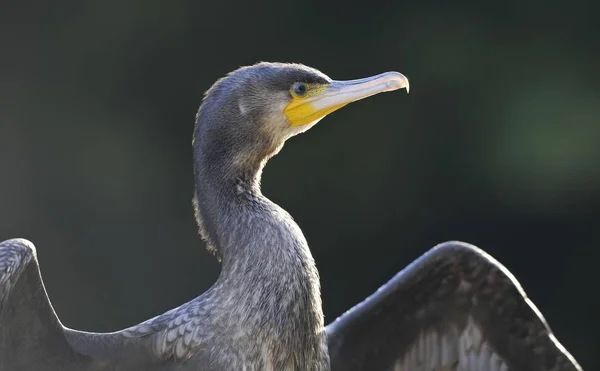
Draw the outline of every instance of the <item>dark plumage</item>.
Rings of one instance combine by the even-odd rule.
[[[408,87],[408,80],[399,73],[388,73],[366,79],[347,82],[334,81],[315,69],[295,64],[262,63],[236,70],[209,88],[198,113],[194,133],[195,209],[202,237],[222,261],[222,272],[213,286],[200,296],[168,312],[125,330],[104,334],[80,332],[63,327],[52,308],[42,282],[33,244],[20,238],[0,243],[0,370],[249,370],[290,371],[365,370],[464,370],[581,370],[577,363],[559,343],[509,271],[479,249],[454,241],[437,246],[397,275],[372,296],[328,326],[324,327],[318,272],[302,232],[288,213],[262,195],[260,188],[261,172],[267,160],[278,152],[289,137],[306,130],[329,113],[353,101],[385,91]]]

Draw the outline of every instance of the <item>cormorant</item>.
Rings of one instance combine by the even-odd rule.
[[[199,297],[152,319],[118,332],[100,334],[77,331],[63,326],[51,306],[42,281],[34,245],[25,239],[11,239],[0,244],[0,371],[45,370],[160,370],[333,371],[452,370],[472,371],[493,370],[582,370],[575,360],[555,338],[547,324],[511,273],[481,249],[458,241],[439,244],[395,276],[378,291],[326,327],[323,320],[318,272],[303,233],[288,213],[261,194],[260,181],[264,164],[283,147],[285,140],[310,128],[326,115],[351,102],[385,91],[409,87],[407,78],[395,71],[360,80],[336,82],[317,70],[299,64],[261,63],[235,70],[215,83],[206,93],[196,117],[193,145],[196,194],[194,203],[202,237],[222,262],[222,270],[215,284]]]

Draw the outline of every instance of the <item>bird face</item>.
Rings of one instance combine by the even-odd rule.
[[[356,80],[344,81],[338,81],[332,80],[318,70],[299,64],[263,63],[243,68],[233,72],[230,76],[238,74],[245,77],[245,90],[239,97],[238,106],[242,115],[250,116],[255,125],[260,125],[265,132],[284,141],[291,136],[307,130],[328,114],[352,102],[383,92],[404,88],[409,89],[409,83],[407,78],[398,72],[389,72],[371,77]]]
[[[239,68],[220,80],[208,91],[198,114],[196,140],[204,139],[209,153],[216,154],[223,152],[225,147],[236,153],[237,162],[252,162],[269,157],[278,152],[285,141],[290,137],[307,130],[328,114],[352,102],[383,92],[404,88],[409,89],[408,78],[397,72],[389,72],[363,79],[344,81],[334,81],[318,70],[299,64],[269,63],[264,62],[251,66]]]
[[[291,100],[283,111],[291,127],[297,127],[312,126],[328,114],[350,103],[382,92],[396,90],[402,88],[409,90],[409,83],[407,78],[398,72],[388,72],[375,76],[356,80],[344,81],[329,81],[325,83],[309,83],[301,81],[295,82],[290,87]]]

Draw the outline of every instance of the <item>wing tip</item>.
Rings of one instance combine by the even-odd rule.
[[[462,256],[482,258],[488,263],[498,268],[510,278],[516,280],[506,267],[491,255],[484,250],[472,244],[456,240],[449,241],[443,242],[435,246],[428,252],[424,254],[428,255],[432,253],[440,254],[445,256],[449,255],[456,256],[456,254],[461,254]]]
[[[463,256],[469,256],[481,259],[501,272],[518,290],[524,297],[527,297],[521,284],[509,269],[491,255],[482,249],[474,245],[460,241],[447,241],[437,245],[429,251],[426,255],[434,252],[445,255],[463,254]]]
[[[16,238],[0,242],[0,313],[14,285],[22,273],[32,260],[35,261],[36,257],[36,251],[34,246],[30,241],[23,239]]]
[[[11,238],[13,239],[8,239],[1,242],[0,241],[0,246],[4,246],[21,247],[28,249],[29,249],[35,252],[35,248],[34,244],[30,241],[24,238]]]
[[[472,244],[465,242],[457,240],[450,240],[438,244],[433,247],[432,250],[450,250],[454,252],[458,251],[463,252],[475,252],[481,254],[483,250],[476,246]]]
[[[37,252],[34,244],[30,241],[26,239],[22,238],[13,238],[0,242],[0,256],[3,252],[6,253],[19,253],[23,256],[24,255],[28,255],[32,257],[37,257]]]

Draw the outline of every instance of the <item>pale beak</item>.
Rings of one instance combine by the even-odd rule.
[[[319,93],[303,98],[302,97],[296,98],[286,107],[285,112],[292,126],[297,126],[309,124],[319,120],[328,114],[350,103],[379,93],[406,88],[408,94],[409,89],[409,81],[405,76],[397,72],[387,72],[374,76],[361,79],[345,81],[333,81],[324,89]]]

